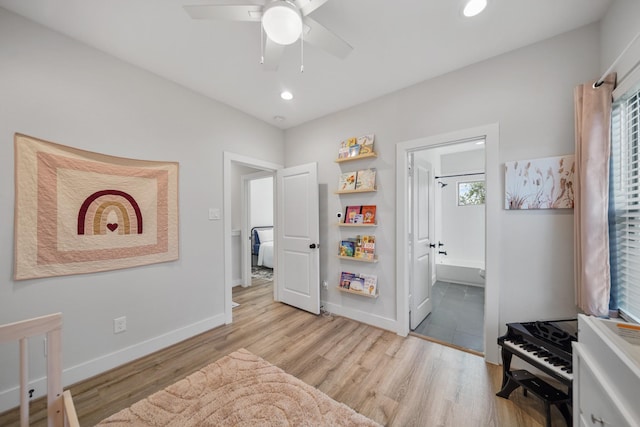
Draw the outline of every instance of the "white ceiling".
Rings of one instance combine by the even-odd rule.
[[[234,107],[283,129],[292,127],[485,59],[556,35],[599,20],[605,13],[612,0],[489,0],[489,6],[483,14],[471,19],[461,17],[462,0],[331,0],[309,15],[336,33],[355,48],[345,60],[338,59],[308,44],[304,45],[304,73],[300,73],[300,43],[287,47],[278,71],[265,71],[260,64],[260,27],[259,23],[191,20],[181,6],[189,4],[207,4],[207,0],[0,0],[0,6],[200,93]],[[284,101],[278,96],[283,89],[289,89],[296,97],[291,101]],[[274,121],[274,116],[286,117],[282,122]]]

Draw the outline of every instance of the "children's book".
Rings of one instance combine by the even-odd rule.
[[[350,190],[354,190],[356,185],[357,172],[348,172],[340,174],[338,189],[339,191]]]
[[[362,277],[364,281],[363,288],[363,292],[370,295],[376,295],[377,287],[377,275],[361,274],[361,279]]]
[[[361,170],[357,172],[357,177],[356,182],[355,189],[362,190],[371,190],[375,189],[375,185],[376,171],[375,169],[364,169],[366,170]]]
[[[339,285],[341,288],[350,289],[351,280],[355,277],[355,274],[347,272],[343,272],[342,271]]]
[[[356,144],[349,147],[348,157],[355,157],[359,155],[360,153],[360,145],[358,145]]]
[[[342,141],[340,145],[338,156],[338,158],[342,159],[343,158],[347,158],[349,154],[349,149],[347,143],[347,141]]]
[[[374,135],[372,133],[371,135],[367,135],[361,136],[357,138],[357,142],[360,147],[360,154],[368,154],[373,152]]]
[[[363,217],[363,223],[366,224],[376,224],[376,205],[363,205],[361,209],[361,213]]]
[[[362,245],[361,245],[363,253],[362,257],[369,260],[373,260],[375,257],[375,236],[372,235],[366,236],[362,236]]]
[[[363,222],[363,216],[360,212],[360,214],[355,214],[353,217],[352,223],[357,224],[362,224]]]
[[[353,241],[347,240],[343,240],[340,244],[340,250],[339,252],[340,256],[352,257],[354,256],[355,248],[355,242]]]
[[[359,206],[348,206],[346,207],[344,224],[350,224],[355,223],[355,219],[356,215],[359,215],[361,210],[361,206],[357,205]]]
[[[350,282],[350,288],[348,289],[355,291],[364,291],[365,287],[364,278],[360,275],[354,275]]]

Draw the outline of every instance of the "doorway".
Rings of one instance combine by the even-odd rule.
[[[453,142],[470,142],[484,138],[486,196],[485,203],[485,270],[483,344],[485,360],[492,363],[499,363],[499,348],[496,342],[500,332],[499,307],[499,256],[500,226],[499,222],[502,197],[500,189],[498,145],[499,141],[499,127],[497,123],[398,143],[396,147],[396,240],[396,247],[406,249],[396,251],[397,331],[399,335],[408,335],[410,331],[410,301],[411,257],[408,248],[411,240],[409,177],[407,172],[409,168],[409,154],[431,148],[445,146]],[[432,242],[437,247],[438,241]]]
[[[412,265],[410,272],[410,317],[412,334],[479,353],[484,351],[485,205],[486,191],[484,174],[485,168],[484,137],[470,141],[449,141],[435,147],[423,148],[410,153],[411,209],[409,254]],[[424,302],[428,301],[429,312],[418,310]]]
[[[223,217],[224,223],[225,270],[224,275],[225,299],[225,323],[232,323],[232,298],[234,285],[238,284],[238,278],[234,279],[234,272],[241,277],[240,281],[246,283],[251,280],[250,265],[251,265],[249,216],[248,207],[248,195],[246,189],[249,185],[250,179],[243,179],[251,175],[263,177],[268,175],[272,176],[284,166],[236,154],[224,152],[224,213]],[[273,300],[278,300],[276,287],[273,286]]]

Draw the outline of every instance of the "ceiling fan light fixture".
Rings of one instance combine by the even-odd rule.
[[[472,17],[477,15],[481,13],[485,9],[487,5],[487,0],[468,0],[465,5],[463,11],[464,16],[468,17]]]
[[[290,45],[298,40],[302,31],[302,18],[300,12],[296,6],[288,1],[284,0],[275,0],[265,6],[262,18],[262,25],[265,32],[269,38],[274,42],[281,45]]]

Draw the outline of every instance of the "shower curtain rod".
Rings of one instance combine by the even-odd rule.
[[[458,177],[465,176],[478,175],[485,174],[485,172],[480,172],[476,173],[472,173],[458,174],[442,176],[435,176],[435,179],[443,178]]]
[[[603,84],[606,77],[614,68],[619,62],[626,53],[637,40],[640,36],[640,31],[629,43],[616,59],[614,61],[611,65],[604,73],[601,78],[596,81],[593,85],[593,88],[598,88]],[[637,63],[631,68],[634,68],[639,64]]]

